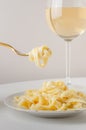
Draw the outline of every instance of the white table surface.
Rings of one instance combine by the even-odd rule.
[[[3,99],[7,96],[14,93],[29,89],[33,88],[37,88],[41,87],[43,80],[38,80],[40,81],[32,81],[26,82],[14,83],[10,84],[0,85],[0,130],[78,130],[86,130],[86,112],[84,112],[76,116],[67,118],[52,118],[54,119],[46,118],[40,118],[32,116],[27,113],[21,112],[16,111],[6,107],[3,103]],[[73,84],[76,84],[77,88],[81,88],[85,93],[86,91],[86,78],[73,78],[72,81]]]

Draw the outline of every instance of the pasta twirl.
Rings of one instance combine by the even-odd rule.
[[[57,81],[53,81],[49,82],[44,82],[41,88],[42,89],[38,89],[28,90],[23,94],[25,95],[15,97],[14,99],[16,103],[19,107],[22,107],[26,109],[33,110],[48,110],[52,111],[63,110],[75,109],[82,108],[86,108],[86,95],[84,93],[71,89],[68,88],[64,83],[65,82]]]
[[[47,63],[49,58],[52,54],[52,52],[48,47],[44,45],[44,46],[39,47],[35,48],[30,52],[29,53],[29,60],[33,62],[35,62],[35,63],[37,66],[42,68],[43,66],[44,68]]]

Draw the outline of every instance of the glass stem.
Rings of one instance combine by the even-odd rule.
[[[71,66],[71,52],[70,41],[66,41],[66,85],[69,86],[71,85],[70,70],[70,66],[71,68],[70,64]]]

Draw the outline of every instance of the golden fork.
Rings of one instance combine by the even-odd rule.
[[[20,56],[29,56],[29,53],[23,53],[15,49],[14,47],[7,43],[0,42],[0,46],[3,46],[10,49],[16,54]]]

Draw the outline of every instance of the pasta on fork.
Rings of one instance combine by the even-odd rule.
[[[37,66],[42,68],[45,67],[48,61],[48,60],[52,54],[52,52],[46,45],[42,45],[44,46],[37,47],[33,49],[31,49],[33,50],[29,52],[29,60],[35,63]]]

